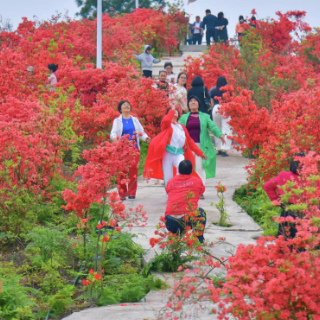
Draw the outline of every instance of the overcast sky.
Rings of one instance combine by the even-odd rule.
[[[320,0],[230,0],[219,1],[213,0],[199,0],[188,5],[188,0],[183,0],[185,4],[185,8],[191,17],[191,21],[195,21],[195,16],[199,15],[203,18],[206,8],[211,9],[212,13],[216,14],[220,11],[225,12],[225,17],[229,19],[229,36],[233,36],[239,14],[246,16],[250,15],[251,10],[255,8],[260,19],[270,17],[275,17],[275,12],[279,10],[283,12],[290,10],[303,10],[307,12],[307,16],[305,20],[313,27],[320,27],[319,15],[320,9]],[[64,13],[68,11],[70,17],[74,17],[78,9],[74,0],[0,0],[0,13],[4,19],[10,19],[13,24],[15,29],[21,21],[22,16],[32,20],[35,14],[40,20],[47,19],[58,12]]]

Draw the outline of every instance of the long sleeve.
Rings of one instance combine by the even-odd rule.
[[[193,89],[189,89],[187,93],[187,98],[188,102],[189,100],[192,95],[191,90]]]
[[[137,118],[136,121],[136,130],[138,133],[142,133],[142,136],[139,137],[141,140],[146,141],[146,140],[148,137],[148,136],[144,130],[144,129],[139,120]]]
[[[205,191],[205,187],[203,183],[202,182],[201,180],[201,186],[200,195],[203,195]]]
[[[142,61],[141,53],[140,55],[133,54],[133,55],[137,60]]]
[[[206,98],[210,98],[210,96],[207,88],[205,86],[204,88],[205,90],[205,94]]]
[[[152,56],[153,60],[153,63],[156,64],[160,62],[160,60],[155,58]]]
[[[220,138],[223,134],[222,132],[217,126],[210,118],[211,117],[207,116],[207,127],[214,135],[215,136],[218,138]]]
[[[181,116],[178,122],[184,126],[186,127],[186,125],[188,114],[185,114]]]
[[[203,22],[203,30],[205,30],[206,26],[206,17],[204,17],[202,24]]]
[[[192,151],[198,156],[199,156],[203,155],[203,151],[198,147],[194,141],[190,136],[187,129],[183,126],[185,132],[187,143],[190,147],[191,151]]]
[[[118,131],[119,131],[117,127],[117,119],[114,119],[112,127],[110,134],[110,138],[111,140],[115,140],[116,139],[118,135]]]
[[[168,114],[164,116],[164,117],[161,122],[161,130],[164,130],[170,127],[171,126],[172,118],[174,117],[175,111],[175,110],[171,109],[173,110],[170,110]]]
[[[279,178],[278,176],[267,182],[263,185],[263,188],[267,194],[271,201],[280,200],[280,197],[276,190],[278,185],[280,184]]]

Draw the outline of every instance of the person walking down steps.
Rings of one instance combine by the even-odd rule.
[[[161,125],[161,131],[152,141],[149,147],[143,175],[147,178],[152,178],[162,180],[164,180],[166,187],[168,182],[175,174],[180,162],[185,159],[190,160],[194,167],[195,160],[194,153],[206,161],[207,157],[203,152],[196,144],[190,136],[187,129],[178,122],[180,114],[173,104],[172,108],[167,109],[166,114],[162,120]],[[194,172],[196,176],[198,175]]]
[[[131,113],[132,107],[127,100],[123,100],[118,104],[118,109],[120,116],[114,119],[110,135],[110,137],[115,143],[123,136],[127,136],[131,140],[135,140],[135,144],[134,148],[137,148],[139,151],[138,155],[136,156],[134,165],[125,172],[119,175],[118,180],[118,190],[120,197],[121,201],[126,200],[127,195],[130,200],[134,200],[136,196],[137,186],[138,171],[138,167],[140,156],[140,139],[149,143],[152,139],[147,135],[138,118],[132,116]],[[126,179],[128,176],[129,180],[128,184],[121,181]]]
[[[210,131],[217,137],[221,139],[222,143],[225,143],[225,139],[223,134],[219,128],[213,122],[208,114],[200,112],[199,111],[200,102],[198,98],[192,96],[188,102],[188,107],[190,111],[179,119],[179,123],[183,124],[187,129],[190,136],[201,150],[206,153],[207,159],[205,160],[195,154],[195,171],[201,179],[204,186],[207,179],[215,177],[216,171],[216,152],[211,139],[209,132]],[[204,195],[200,194],[200,199],[204,199]]]
[[[137,60],[141,61],[141,67],[143,74],[144,77],[148,78],[152,78],[153,63],[154,64],[156,64],[160,62],[161,61],[157,59],[152,56],[151,51],[151,46],[147,45],[145,45],[144,50],[144,52],[139,55],[134,54],[134,56]]]

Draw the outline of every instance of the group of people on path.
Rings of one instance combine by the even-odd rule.
[[[161,123],[161,132],[152,140],[148,137],[138,119],[130,114],[132,107],[128,101],[121,101],[118,107],[120,116],[114,120],[110,136],[113,141],[117,141],[121,136],[126,136],[131,140],[135,140],[135,148],[139,148],[139,138],[150,143],[144,169],[144,177],[163,180],[168,196],[168,201],[166,213],[166,218],[168,230],[172,231],[180,225],[176,220],[184,217],[187,213],[185,192],[187,187],[192,192],[191,203],[196,205],[195,209],[204,221],[207,216],[201,208],[200,212],[197,206],[199,199],[204,199],[204,195],[206,179],[214,177],[216,170],[216,153],[209,134],[209,130],[225,144],[225,136],[207,114],[199,111],[199,100],[193,95],[188,101],[189,112],[181,116],[179,109],[174,105],[166,111]],[[119,179],[118,185],[119,195],[123,202],[127,197],[132,200],[136,198],[139,155],[134,164],[128,171],[129,184],[122,183],[123,179]],[[203,232],[199,231],[201,234],[199,240],[203,241]]]
[[[189,30],[192,35],[191,44],[196,45],[201,45],[205,30],[206,32],[206,42],[207,46],[210,46],[212,42],[210,41],[212,40],[216,43],[222,42],[226,43],[229,39],[228,31],[227,27],[229,23],[225,17],[223,12],[219,12],[217,16],[213,15],[210,9],[205,10],[205,16],[201,22],[200,16],[196,16],[196,21],[189,25]],[[253,15],[248,22],[244,19],[243,15],[240,15],[238,24],[236,26],[236,33],[240,42],[245,32],[245,25],[248,24],[253,27],[256,27],[256,19],[254,15]]]
[[[110,137],[116,143],[123,135],[136,142],[134,148],[140,149],[139,139],[150,143],[143,173],[145,177],[163,180],[168,197],[165,215],[166,226],[169,231],[175,234],[184,232],[187,227],[194,228],[199,241],[203,244],[204,240],[203,234],[206,222],[206,212],[198,206],[199,200],[204,198],[206,179],[215,177],[216,169],[216,154],[209,133],[211,132],[224,143],[226,143],[225,136],[210,118],[208,114],[199,111],[199,99],[192,95],[188,100],[188,112],[182,115],[174,105],[166,111],[161,123],[161,132],[152,140],[146,133],[143,127],[137,118],[131,115],[132,107],[128,101],[121,101],[118,106],[120,116],[114,119]],[[293,189],[301,187],[301,179],[299,175],[300,161],[292,159],[290,165],[290,171],[283,171],[278,176],[264,184],[264,190],[275,205],[282,206],[281,197],[284,193],[283,186],[290,181],[297,182]],[[127,171],[128,183],[124,183],[121,177],[118,182],[118,189],[122,202],[127,197],[132,200],[136,198],[139,156],[138,155],[133,166]],[[278,236],[282,236],[286,239],[296,237],[297,229],[294,222],[284,222],[279,224]],[[288,210],[283,207],[281,217],[303,218],[303,215]],[[290,196],[289,204],[297,204],[299,196],[294,193]]]

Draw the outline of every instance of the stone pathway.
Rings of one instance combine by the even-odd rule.
[[[261,235],[262,230],[232,199],[235,189],[246,183],[247,174],[244,168],[249,162],[237,152],[233,150],[228,158],[217,157],[217,174],[216,178],[207,180],[206,190],[204,195],[206,200],[200,200],[199,206],[206,210],[207,214],[207,224],[205,234],[206,240],[216,242],[217,238],[221,237],[225,237],[228,244],[223,244],[210,249],[214,255],[227,258],[231,253],[236,251],[237,246],[241,243],[246,245],[255,243],[255,239]],[[138,190],[136,200],[132,201],[128,200],[125,203],[128,208],[134,208],[141,203],[148,215],[148,223],[146,227],[136,227],[126,231],[137,235],[135,241],[140,244],[146,251],[144,258],[144,263],[148,263],[155,255],[155,250],[150,248],[149,239],[154,237],[154,232],[159,221],[160,216],[164,215],[167,199],[166,193],[163,185],[156,180],[152,180],[147,183],[142,177],[139,177]],[[139,303],[134,303],[86,309],[72,314],[64,319],[71,320],[112,320],[116,319],[136,320],[155,319],[158,313],[165,305],[172,289],[170,288],[160,291],[152,291]],[[163,57],[161,63],[153,66],[153,73],[156,77],[166,61],[171,61],[173,65],[173,70],[176,75],[184,68],[184,61],[189,55],[193,57],[199,57],[206,48],[206,46],[183,46],[184,54],[179,57]],[[219,211],[210,203],[219,201],[214,187],[219,181],[226,187],[225,198],[227,205],[228,203],[227,211],[230,217],[228,222],[233,226],[227,228],[219,227],[212,224],[219,221]],[[156,274],[161,278],[170,286],[179,279],[180,275],[178,273],[175,278],[170,274]],[[199,317],[199,319],[208,320],[215,320],[216,316],[205,313]],[[187,52],[191,50],[195,51],[193,47],[197,47],[197,52]],[[223,270],[215,270],[215,272],[220,272]]]
[[[241,157],[236,151],[232,151],[229,158],[217,157],[217,174],[216,178],[207,180],[205,196],[205,200],[200,200],[199,205],[207,211],[207,227],[205,233],[206,240],[212,241],[216,241],[218,237],[225,237],[227,242],[231,245],[224,244],[210,249],[215,255],[229,257],[231,251],[235,252],[237,246],[241,243],[246,245],[255,243],[255,238],[261,235],[261,229],[232,199],[235,188],[239,187],[246,183],[247,174],[244,168],[248,162],[245,158]],[[113,305],[104,307],[88,309],[75,313],[65,319],[69,320],[101,320],[128,319],[133,320],[152,319],[156,318],[157,314],[165,305],[172,289],[169,288],[163,291],[152,291],[139,303],[123,305]],[[147,252],[144,258],[145,262],[150,261],[154,255],[154,251],[150,250],[149,239],[154,236],[155,227],[159,221],[160,216],[164,214],[167,197],[163,185],[158,185],[156,180],[152,180],[148,183],[140,177],[139,182],[139,186],[136,200],[124,202],[129,207],[135,207],[139,204],[143,205],[148,217],[148,226],[141,228],[137,227],[133,228],[131,232],[138,235],[136,242],[141,244]],[[225,195],[228,206],[227,211],[230,216],[229,223],[233,225],[228,228],[217,227],[213,223],[218,221],[219,217],[218,210],[210,203],[219,201],[218,200],[214,186],[220,181],[227,189]],[[176,279],[170,274],[160,275],[171,287]],[[199,319],[208,320],[212,320],[216,319],[214,315],[204,314]]]

